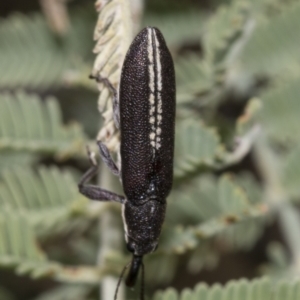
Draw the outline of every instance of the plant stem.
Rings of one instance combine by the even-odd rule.
[[[110,210],[106,210],[106,213],[101,215],[101,217],[99,220],[99,239],[100,245],[98,253],[98,260],[97,262],[99,267],[103,266],[105,261],[106,256],[110,254],[111,251],[115,251],[123,246],[122,245],[123,237],[115,217],[114,213]],[[99,293],[101,300],[110,300],[114,299],[114,296],[118,280],[119,279],[112,276],[105,276],[102,280],[100,289]],[[104,187],[109,190],[113,189],[113,185],[112,174],[108,172],[107,168],[102,163],[100,170],[99,186]],[[121,284],[118,295],[118,299],[120,300],[124,299],[124,288],[123,284]],[[101,205],[107,205],[104,203],[98,203]]]

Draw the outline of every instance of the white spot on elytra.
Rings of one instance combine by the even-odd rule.
[[[153,107],[154,108],[155,101],[154,94],[151,93],[150,96],[149,100],[150,102],[150,107],[152,108]]]
[[[153,106],[151,107],[150,108],[150,115],[153,115],[155,112],[155,107]]]
[[[152,132],[150,134],[150,139],[153,140],[155,139],[155,134],[156,133]]]

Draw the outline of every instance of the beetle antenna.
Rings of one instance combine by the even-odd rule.
[[[144,286],[145,274],[145,270],[143,262],[141,262],[141,267],[142,271],[141,278],[141,283],[140,298],[142,300],[144,300]]]
[[[117,300],[117,296],[120,284],[121,284],[121,282],[126,270],[131,263],[130,261],[129,263],[127,263],[123,269],[119,277],[118,282],[116,288],[115,294],[114,296],[114,300]]]

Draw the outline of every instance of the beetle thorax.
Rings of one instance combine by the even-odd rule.
[[[148,253],[152,252],[156,249],[158,241],[165,215],[166,205],[165,201],[160,202],[155,199],[151,199],[145,202],[141,205],[135,205],[130,201],[126,201],[123,206],[123,218],[125,233],[125,237],[129,250],[136,255],[144,255]]]

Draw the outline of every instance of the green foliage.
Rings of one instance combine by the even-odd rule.
[[[287,142],[292,142],[296,143],[299,142],[299,136],[294,134],[298,129],[298,119],[299,115],[298,112],[300,108],[299,99],[299,94],[300,90],[299,83],[299,76],[287,83],[272,87],[265,92],[261,96],[263,103],[263,109],[261,119],[267,134],[274,141],[284,144]]]
[[[60,86],[64,85],[76,76],[80,76],[81,69],[84,62],[91,57],[90,53],[93,45],[91,38],[94,24],[92,10],[81,9],[73,12],[71,20],[72,25],[70,31],[63,39],[60,39],[51,32],[41,14],[34,14],[27,16],[16,14],[0,21],[0,89],[3,90],[19,87],[43,90],[53,86]],[[86,78],[88,74],[86,69]]]
[[[203,283],[197,285],[194,289],[195,290],[185,289],[179,294],[174,288],[170,288],[163,292],[157,292],[153,298],[155,300],[190,300],[195,299],[212,300],[238,300],[242,299],[253,300],[295,300],[300,297],[300,281],[293,282],[295,283],[281,282],[273,287],[272,283],[266,278],[261,279],[257,279],[250,281],[244,279],[237,281],[230,281],[223,287],[219,284],[215,284],[210,287]]]
[[[247,19],[248,5],[243,1],[238,1],[229,7],[221,6],[217,11],[210,19],[207,24],[206,31],[203,42],[204,42],[204,48],[206,59],[213,62],[217,64],[222,62],[228,53],[232,45],[238,39],[242,32],[244,24]]]
[[[7,268],[13,268],[17,274],[22,275],[27,274],[36,279],[41,278],[53,278],[67,282],[69,281],[74,282],[78,281],[77,276],[79,276],[79,282],[97,282],[100,278],[101,270],[95,270],[91,268],[83,267],[79,270],[75,267],[64,267],[59,263],[54,261],[50,261],[38,242],[35,230],[34,229],[25,213],[21,212],[16,212],[11,209],[1,208],[0,223],[0,266]]]
[[[208,128],[200,122],[195,120],[185,120],[178,123],[176,130],[175,159],[175,164],[174,168],[175,176],[179,177],[191,173],[195,172],[200,168],[206,166],[212,166],[217,158],[218,154],[222,151],[222,147],[220,143],[220,138],[214,129]]]
[[[34,164],[37,160],[37,158],[34,154],[34,153],[19,151],[13,151],[13,152],[8,149],[7,150],[3,150],[0,152],[1,154],[0,167],[0,173],[5,169],[9,168],[12,166],[17,165],[21,167],[23,166],[26,167],[26,166]]]
[[[7,267],[16,267],[17,273],[22,274],[32,272],[34,269],[35,273],[32,275],[35,276],[41,272],[44,273],[44,269],[47,262],[45,255],[36,242],[33,229],[28,220],[25,216],[10,209],[6,209],[2,208],[0,217],[1,227],[0,225],[1,230],[0,265]]]
[[[292,149],[283,160],[282,163],[282,171],[281,178],[284,186],[290,198],[294,200],[298,200],[300,195],[299,177],[300,175],[300,160],[299,162],[300,149],[299,144]]]
[[[177,111],[173,190],[168,198],[167,214],[157,251],[144,259],[147,268],[146,285],[152,291],[176,278],[172,284],[177,288],[155,293],[153,299],[257,300],[262,299],[295,300],[299,298],[300,282],[274,283],[274,279],[294,279],[299,273],[299,215],[294,206],[300,199],[300,147],[298,130],[299,116],[299,80],[300,76],[299,51],[299,1],[261,0],[215,1],[208,8],[198,4],[190,10],[176,10],[168,5],[161,11],[145,12],[144,24],[159,27],[164,34],[174,59],[177,85]],[[14,14],[0,20],[0,266],[18,274],[27,275],[39,286],[38,278],[48,278],[51,282],[48,289],[26,299],[44,300],[51,299],[94,300],[98,298],[93,290],[104,275],[116,275],[127,260],[123,247],[113,244],[113,248],[105,254],[107,243],[116,236],[112,226],[122,237],[119,207],[109,203],[103,204],[88,201],[78,193],[77,181],[89,164],[85,154],[85,145],[89,142],[81,126],[74,120],[78,115],[87,128],[99,129],[90,109],[91,105],[78,106],[78,97],[85,104],[96,89],[87,80],[88,73],[105,75],[118,87],[122,61],[132,37],[132,20],[138,20],[141,15],[139,9],[122,0],[97,1],[98,21],[90,2],[76,8],[77,3],[69,4],[70,29],[66,35],[58,37],[49,29],[42,13]],[[175,283],[182,280],[179,268],[194,274],[217,267],[224,254],[243,251],[248,258],[260,238],[269,259],[255,264],[251,269],[251,276],[260,272],[268,275],[268,279],[230,281],[223,287],[217,283],[211,286],[199,283],[194,290],[184,289],[180,294]],[[98,83],[100,93],[98,105],[103,114],[104,124],[98,138],[110,141],[109,148],[117,150],[119,141],[119,133],[113,122],[111,96],[109,91]],[[263,232],[276,220],[285,243],[279,246],[267,245]],[[101,171],[101,187],[119,191],[118,184]],[[100,232],[96,221],[105,222],[107,217],[112,219],[108,232]],[[12,291],[0,288],[0,299],[17,300]],[[225,271],[227,281],[234,276],[230,269]],[[92,51],[98,55],[92,68]],[[62,285],[52,287],[52,281],[59,281]],[[99,266],[93,266],[99,256]],[[241,272],[246,272],[240,265]]]
[[[293,5],[288,5],[282,13],[270,19],[266,22],[261,22],[256,24],[256,28],[241,54],[240,60],[244,68],[249,72],[261,73],[267,75],[277,74],[282,70],[291,67],[299,62],[299,51],[296,50],[300,47],[299,40],[299,32],[295,31],[295,28],[298,28],[300,24],[299,16],[300,10],[300,5],[296,1]]]
[[[201,61],[197,55],[191,55],[178,59],[176,65],[176,79],[178,91],[177,96],[177,102],[182,103],[189,101],[193,98],[193,94],[200,96],[200,95],[208,93],[217,83],[216,80],[214,70],[211,65],[205,61]]]
[[[78,193],[77,185],[71,173],[66,171],[60,171],[57,167],[46,168],[41,166],[35,173],[29,168],[14,167],[13,169],[6,169],[1,173],[0,190],[0,207],[7,208],[17,213],[19,212],[25,214],[30,222],[38,228],[49,227],[56,225],[58,221],[65,219],[73,214],[79,214],[85,212],[86,202]]]
[[[193,180],[187,184],[181,184],[178,188],[174,190],[170,198],[167,216],[166,228],[162,234],[162,239],[159,250],[165,253],[170,253],[174,252],[181,253],[185,252],[198,246],[202,241],[213,237],[220,233],[223,237],[228,235],[227,239],[229,244],[234,242],[240,245],[239,248],[250,247],[253,245],[261,233],[262,225],[259,220],[255,219],[253,227],[250,222],[245,223],[245,227],[241,227],[243,222],[259,217],[263,217],[267,212],[266,206],[261,203],[258,199],[249,200],[246,193],[240,186],[236,184],[232,177],[227,174],[217,180],[212,177],[202,176]],[[248,185],[249,195],[257,187],[254,182],[244,178],[244,184]],[[181,224],[189,224],[188,228],[183,228]],[[240,243],[236,242],[240,234]],[[247,238],[244,242],[245,231]]]
[[[69,126],[63,126],[61,112],[57,100],[53,98],[49,98],[43,103],[38,96],[22,93],[18,93],[17,95],[13,96],[9,94],[4,94],[0,95],[0,150],[4,150],[33,151],[55,155],[60,158],[64,158],[81,153],[84,146],[84,135],[81,128],[76,123]]]

